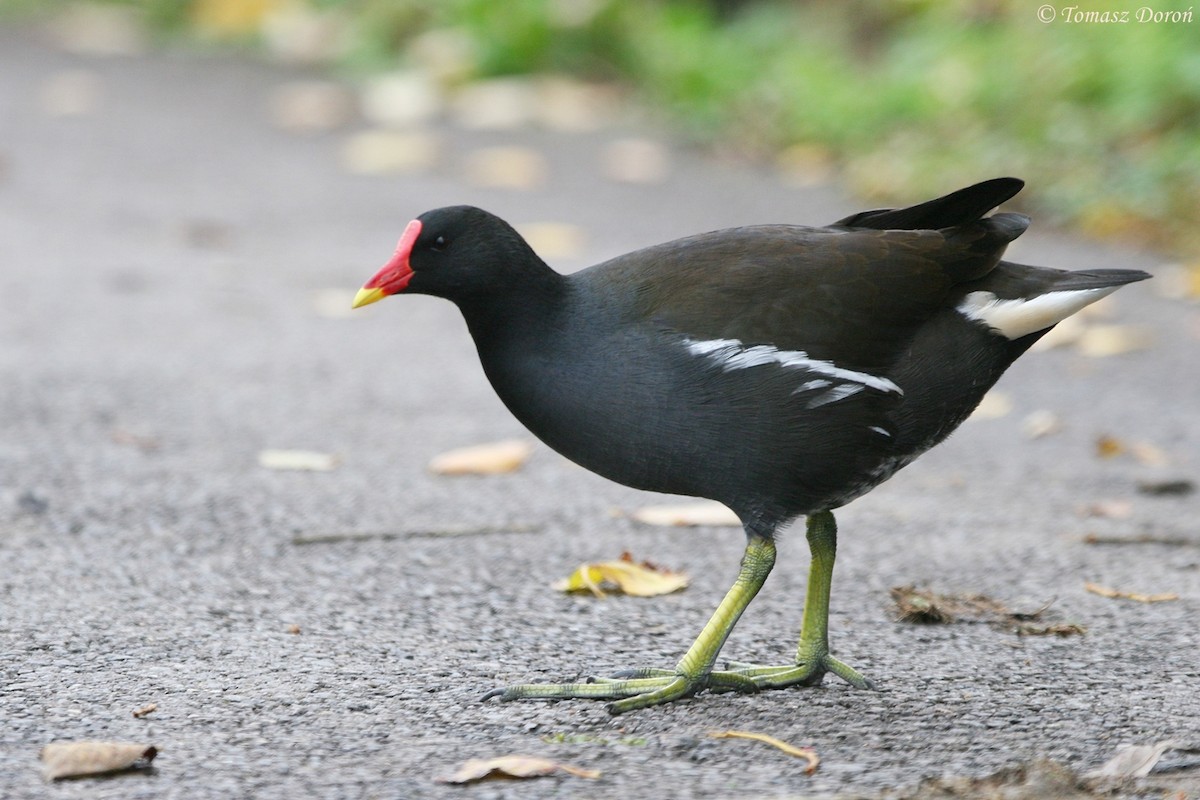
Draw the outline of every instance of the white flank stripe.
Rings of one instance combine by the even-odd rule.
[[[808,408],[815,408],[829,403],[836,402],[859,393],[865,388],[862,384],[856,383],[843,383],[824,392],[809,401],[807,405]]]
[[[1114,292],[1119,286],[1067,290],[1048,293],[1031,298],[999,299],[995,294],[985,291],[971,292],[962,299],[956,310],[969,319],[980,321],[1008,339],[1012,340],[1050,327],[1077,312],[1086,306]]]
[[[707,357],[720,365],[724,371],[728,371],[775,363],[784,368],[799,368],[835,379],[860,385],[888,393],[903,394],[902,390],[889,379],[839,367],[828,361],[810,358],[804,351],[780,350],[770,345],[754,345],[747,347],[738,339],[723,339],[699,341],[684,338],[684,343],[691,354]],[[811,381],[799,389],[816,388]],[[825,402],[841,399],[849,394],[835,397]],[[830,391],[835,392],[843,387],[838,387]]]

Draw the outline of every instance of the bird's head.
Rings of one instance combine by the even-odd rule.
[[[427,294],[457,301],[472,295],[491,293],[516,281],[521,270],[545,266],[520,235],[503,220],[483,210],[469,206],[452,206],[429,211],[407,224],[391,259],[358,291],[353,303],[354,308],[370,304],[392,294],[403,293]]]

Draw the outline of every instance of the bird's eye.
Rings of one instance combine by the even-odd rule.
[[[436,251],[441,251],[445,249],[447,245],[447,242],[444,236],[439,235],[434,241],[431,246],[432,249]]]

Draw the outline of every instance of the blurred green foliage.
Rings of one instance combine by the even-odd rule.
[[[196,23],[197,11],[268,10],[291,3],[340,18],[348,28],[345,64],[372,69],[404,62],[408,45],[425,32],[452,30],[469,41],[474,77],[551,71],[625,83],[694,137],[761,156],[798,144],[838,164],[854,189],[879,201],[921,197],[987,177],[1009,173],[1031,180],[1024,201],[1059,223],[1072,223],[1089,232],[1200,252],[1200,21],[1182,0],[1147,0],[1155,11],[1179,14],[1177,20],[1138,21],[1139,0],[1069,0],[1048,5],[1020,0],[544,0],[143,0],[138,4],[160,29],[185,29]],[[1128,21],[1104,22],[1099,14],[1129,11]]]

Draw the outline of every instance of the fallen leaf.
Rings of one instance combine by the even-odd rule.
[[[139,719],[143,718],[156,711],[158,707],[156,703],[148,703],[132,711],[132,716]]]
[[[796,747],[770,735],[743,731],[731,731],[710,732],[709,736],[717,739],[734,738],[745,739],[762,742],[778,749],[787,754],[807,761],[806,774],[813,775],[819,766],[820,761],[814,749],[810,747]]]
[[[317,471],[331,471],[340,463],[338,457],[334,455],[315,451],[297,450],[284,450],[269,449],[261,451],[258,455],[258,462],[260,467],[276,470]]]
[[[1063,764],[1039,758],[1031,763],[1012,766],[985,777],[972,777],[948,775],[925,779],[904,793],[888,793],[891,800],[950,800],[957,798],[976,800],[1099,800],[1099,796],[1079,786],[1079,776]]]
[[[51,780],[98,775],[148,766],[157,754],[157,748],[149,745],[119,742],[81,741],[77,742],[57,742],[46,745],[40,753],[45,778]]]
[[[468,784],[492,778],[517,778],[522,779],[546,776],[560,771],[578,777],[593,779],[600,778],[601,772],[563,764],[546,758],[520,755],[511,755],[488,759],[471,759],[460,765],[453,775],[436,779],[438,783],[459,784]]]
[[[554,583],[552,588],[566,592],[589,592],[598,597],[606,597],[606,589],[632,596],[647,597],[668,594],[686,588],[690,579],[686,574],[669,571],[648,562],[635,563],[629,553],[624,553],[619,561],[584,563],[569,576]]]
[[[1126,599],[1143,603],[1154,603],[1178,600],[1180,595],[1172,592],[1168,593],[1148,594],[1114,589],[1086,581],[1084,588],[1089,592],[1103,597],[1117,599]]]
[[[1010,396],[1001,392],[994,390],[987,392],[969,418],[974,419],[980,419],[984,420],[1001,418],[1008,415],[1013,409],[1013,402]]]
[[[1130,445],[1130,451],[1136,460],[1141,463],[1148,466],[1162,466],[1169,463],[1170,459],[1162,449],[1152,444],[1145,442],[1135,442]]]
[[[285,632],[292,635],[298,635],[302,633],[302,629],[300,625],[292,623],[286,627]]]
[[[419,172],[432,168],[439,158],[439,144],[437,139],[429,133],[414,131],[367,130],[350,136],[343,145],[341,158],[344,168],[351,173],[365,175],[382,175]]]
[[[512,439],[454,449],[435,456],[429,463],[428,469],[435,474],[448,475],[486,475],[508,473],[521,468],[533,451],[533,445],[527,440]]]
[[[1152,337],[1148,331],[1142,327],[1127,325],[1093,325],[1086,328],[1076,343],[1080,353],[1089,357],[1098,358],[1119,355],[1147,348],[1152,344]]]
[[[1097,457],[1106,459],[1115,457],[1125,452],[1126,448],[1123,442],[1115,437],[1105,434],[1097,438],[1095,444]]]
[[[667,148],[659,142],[642,138],[627,138],[614,141],[604,147],[601,154],[602,165],[605,176],[616,182],[638,184],[658,184],[666,180],[669,172],[669,156]]]
[[[893,587],[889,592],[896,605],[898,621],[920,624],[981,623],[993,625],[1021,635],[1071,635],[1085,633],[1085,627],[1072,623],[1057,623],[1053,622],[1037,624],[1051,605],[1052,601],[1028,611],[1016,611],[985,595],[959,595],[941,594],[926,590],[919,590],[912,586]]]
[[[532,148],[517,146],[492,146],[478,149],[466,155],[463,166],[464,178],[477,187],[510,189],[527,191],[541,187],[546,183],[549,172],[548,164],[543,156]]]
[[[1081,516],[1114,519],[1127,519],[1131,517],[1133,512],[1133,502],[1126,500],[1100,500],[1078,509]]]
[[[1197,752],[1197,748],[1187,746],[1177,741],[1166,741],[1151,745],[1126,745],[1119,749],[1115,756],[1100,767],[1084,774],[1083,778],[1093,782],[1119,782],[1148,776],[1166,752],[1170,750],[1180,750],[1186,752]]]
[[[741,526],[741,520],[726,506],[720,503],[711,501],[689,503],[646,506],[631,513],[630,517],[636,521],[649,525],[670,527],[675,526]]]

